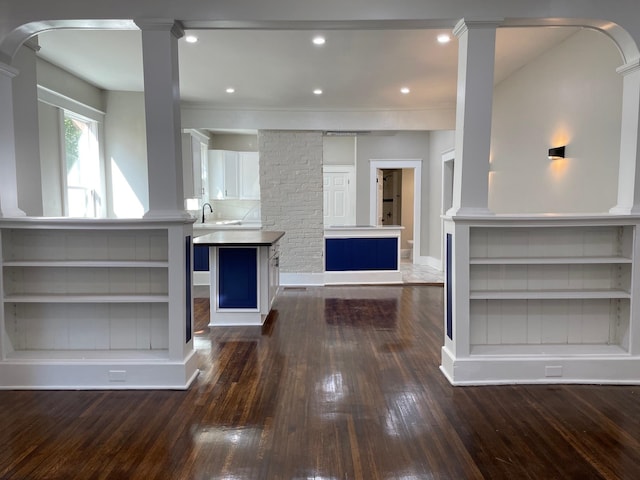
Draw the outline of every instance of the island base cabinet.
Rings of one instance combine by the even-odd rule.
[[[211,313],[210,326],[262,325],[268,315],[279,288],[279,254],[274,246],[237,246],[233,247],[210,247],[210,264],[215,267],[212,268],[210,296],[213,308]]]

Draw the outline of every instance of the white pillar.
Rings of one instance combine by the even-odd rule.
[[[180,25],[172,20],[145,19],[135,21],[142,31],[142,38],[146,124],[149,194],[149,210],[145,213],[145,217],[188,217],[188,213],[184,211],[180,103],[178,51],[178,40],[184,33]]]
[[[0,217],[12,217],[25,216],[25,212],[18,208],[17,197],[17,185],[15,139],[15,133],[13,109],[13,78],[18,74],[18,70],[6,64],[0,62]]]
[[[43,216],[43,199],[40,154],[36,62],[36,53],[39,49],[37,42],[33,39],[24,43],[18,51],[12,63],[17,67],[20,72],[13,82],[14,106],[14,118],[18,204],[30,216]]]
[[[640,128],[640,60],[635,60],[634,62],[624,65],[616,70],[623,75],[623,88],[620,155],[617,205],[609,211],[613,214],[640,214],[640,152],[639,148]]]
[[[456,26],[453,32],[458,38],[459,43],[456,124],[454,182],[452,207],[447,214],[454,215],[479,215],[492,214],[488,208],[488,181],[491,132],[496,29],[499,23],[497,20],[487,21],[467,21],[463,19]]]

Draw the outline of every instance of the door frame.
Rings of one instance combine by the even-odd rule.
[[[370,197],[370,213],[369,220],[371,225],[377,225],[377,200],[376,173],[378,169],[414,169],[414,194],[413,217],[414,229],[413,240],[414,242],[412,255],[413,263],[419,263],[421,239],[421,215],[422,193],[421,184],[423,159],[370,159],[370,179],[369,183]]]

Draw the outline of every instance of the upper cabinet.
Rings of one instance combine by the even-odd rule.
[[[260,199],[259,174],[259,152],[240,152],[221,150],[210,150],[208,154],[209,164],[209,193],[211,199]]]
[[[207,176],[208,164],[207,159],[208,137],[195,130],[186,130],[182,135],[183,178],[184,198],[200,198],[209,199]]]

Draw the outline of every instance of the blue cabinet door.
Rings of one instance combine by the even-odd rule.
[[[209,271],[209,247],[205,245],[194,245],[194,271]]]
[[[352,271],[375,270],[396,270],[398,266],[397,238],[331,238],[325,240],[326,260],[326,271]]]
[[[253,309],[258,307],[257,262],[257,248],[225,247],[219,247],[218,252],[218,308],[242,308]]]

